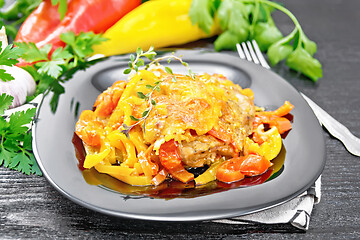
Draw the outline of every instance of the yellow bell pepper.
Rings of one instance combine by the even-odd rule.
[[[108,134],[107,138],[111,141],[109,142],[120,141],[121,141],[124,146],[126,150],[126,158],[123,164],[128,166],[129,167],[133,167],[134,165],[138,160],[135,147],[132,141],[130,139],[129,140],[125,134],[119,131],[114,131],[109,134]]]
[[[109,175],[131,185],[136,186],[144,186],[151,185],[151,178],[144,176],[128,176],[120,174],[112,173],[109,174]]]
[[[223,161],[224,160],[219,160],[211,165],[206,171],[194,179],[196,185],[201,185],[206,184],[212,181],[216,180],[216,173],[219,166]]]
[[[133,52],[139,47],[145,50],[152,46],[158,48],[169,46],[180,45],[200,39],[210,37],[220,33],[220,27],[215,23],[210,34],[206,34],[196,25],[192,25],[191,21],[188,15],[191,3],[191,0],[153,0],[144,3],[130,12],[121,19],[106,31],[103,36],[109,40],[99,45],[94,46],[95,54],[103,54],[107,56],[126,53]]]
[[[111,150],[110,148],[106,148],[101,151],[101,152],[93,154],[90,154],[86,155],[85,160],[83,166],[85,168],[89,169],[94,166],[101,162],[103,160],[110,154]]]
[[[126,176],[130,176],[134,169],[128,167],[122,166],[104,165],[100,163],[100,164],[95,165],[95,169],[99,172],[102,173],[111,174],[109,175],[114,174]]]
[[[261,135],[264,136],[265,142],[260,145],[249,138],[247,137],[245,140],[244,150],[245,154],[254,153],[256,153],[264,157],[268,160],[270,161],[273,159],[280,153],[282,145],[282,141],[281,136],[278,131],[276,127],[272,127],[271,129],[265,132],[262,131],[264,130],[257,129],[257,131],[261,131]],[[262,126],[264,125],[259,125]]]

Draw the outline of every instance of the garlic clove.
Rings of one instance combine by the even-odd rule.
[[[14,97],[13,104],[9,107],[12,108],[22,105],[26,102],[26,97],[34,94],[36,89],[36,84],[32,76],[25,70],[15,66],[10,67],[8,66],[0,66],[1,69],[3,69],[14,77],[14,80],[6,82],[0,81],[0,94],[5,93]]]

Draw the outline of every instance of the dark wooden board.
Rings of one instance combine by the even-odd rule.
[[[134,239],[247,239],[251,238],[274,239],[355,239],[360,237],[360,158],[349,154],[340,142],[332,137],[325,130],[327,160],[322,179],[322,200],[313,210],[309,231],[305,233],[286,225],[258,226],[232,226],[209,223],[170,223],[133,220],[111,217],[80,207],[64,197],[49,185],[44,177],[29,176],[0,167],[0,239],[12,239],[33,238],[38,239],[53,238]],[[282,2],[298,18],[309,38],[318,43],[318,51],[316,56],[323,65],[324,77],[317,83],[313,83],[282,65],[276,66],[273,70],[286,79],[299,90],[305,93],[333,116],[344,124],[356,135],[360,138],[360,46],[359,42],[360,36],[359,26],[360,22],[360,1],[354,0],[289,0]],[[291,31],[293,26],[290,20],[282,14],[275,14],[275,21],[282,31],[287,32]]]

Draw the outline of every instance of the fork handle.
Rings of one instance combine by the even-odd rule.
[[[349,152],[353,154],[353,155],[360,156],[360,139],[355,136],[350,132],[348,128],[347,128],[335,119],[332,117],[325,111],[317,105],[303,93],[301,93],[301,94],[308,103],[311,108],[318,119],[321,125],[322,125],[328,130],[330,134],[341,141]]]

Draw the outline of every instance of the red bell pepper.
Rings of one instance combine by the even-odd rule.
[[[159,158],[162,165],[169,173],[171,176],[180,181],[184,183],[188,182],[194,179],[194,175],[186,170],[183,165],[180,155],[177,143],[172,139],[172,140],[166,142],[161,145],[159,149]]]
[[[274,127],[273,126],[277,128],[280,134],[282,134],[290,130],[292,127],[290,120],[284,116],[288,115],[290,112],[294,107],[290,102],[286,101],[285,102],[285,103],[277,109],[273,111],[269,111],[259,112],[256,113],[255,116],[253,123],[253,140],[259,144],[263,143],[263,141],[256,130],[260,124],[268,124],[270,128],[271,127]]]
[[[215,128],[213,128],[209,131],[206,133],[208,134],[232,146],[234,150],[234,157],[238,156],[239,151],[240,151],[236,145],[236,144],[233,140],[232,136],[224,129],[221,127],[219,127],[217,131]]]
[[[233,158],[226,161],[221,164],[218,168],[216,175],[217,180],[228,183],[235,182],[241,180],[246,176],[253,176],[260,175],[267,171],[272,164],[271,162],[267,160],[263,157],[259,155],[254,154],[250,154],[245,156]]]
[[[141,0],[72,0],[68,1],[68,9],[63,20],[61,20],[57,11],[57,7],[52,5],[50,0],[46,0],[40,4],[38,8],[33,11],[25,21],[19,30],[18,34],[16,37],[15,42],[33,42],[40,48],[47,44],[53,44],[53,50],[64,45],[60,38],[61,33],[72,31],[76,34],[83,32],[87,32],[91,31],[95,33],[100,33],[104,32],[126,14],[141,4]]]
[[[55,30],[55,29],[60,23],[60,16],[57,7],[52,5],[51,0],[43,0],[39,5],[27,18],[20,28],[18,32],[16,37],[15,42],[32,42],[36,43],[44,39],[48,35]]]

